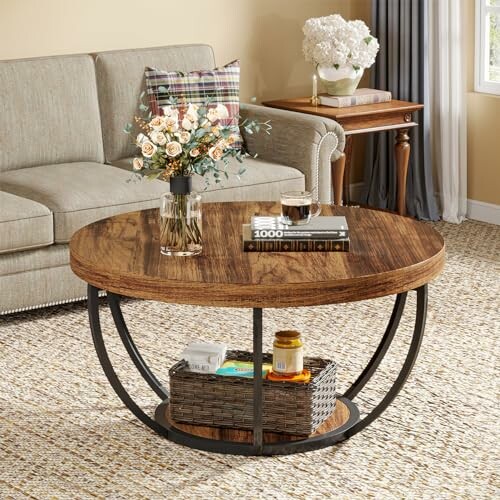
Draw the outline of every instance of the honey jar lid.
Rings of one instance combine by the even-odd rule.
[[[300,338],[300,332],[293,330],[282,330],[284,331],[279,331],[275,333],[275,337],[279,339],[286,340],[291,340]]]

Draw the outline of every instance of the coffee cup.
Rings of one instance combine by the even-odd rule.
[[[281,223],[288,225],[303,225],[309,223],[312,217],[319,215],[321,208],[319,202],[314,202],[311,193],[307,191],[289,191],[281,194],[280,200],[281,202]]]

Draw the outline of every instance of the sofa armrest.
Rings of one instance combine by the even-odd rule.
[[[240,103],[240,112],[242,119],[256,120],[260,122],[270,121],[272,128],[270,135],[263,132],[250,134],[242,130],[246,146],[250,154],[255,155],[265,160],[296,168],[305,175],[306,189],[316,194],[316,188],[318,199],[323,203],[332,203],[332,195],[331,161],[336,161],[344,149],[345,137],[342,127],[333,120],[321,117],[249,104]]]

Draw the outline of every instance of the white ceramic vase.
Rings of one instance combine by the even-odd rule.
[[[332,67],[318,66],[317,69],[318,76],[325,88],[328,94],[336,96],[344,96],[353,95],[364,72],[363,67],[357,70],[351,65],[346,64],[338,67],[338,69]]]

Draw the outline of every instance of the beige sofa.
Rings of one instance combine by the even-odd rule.
[[[144,86],[143,72],[146,65],[185,71],[215,67],[212,48],[206,45],[185,45],[109,52],[87,55],[74,55],[0,62],[0,314],[80,299],[86,295],[85,284],[73,275],[69,266],[68,242],[76,230],[93,221],[119,213],[158,206],[159,195],[169,188],[162,181],[130,182],[130,161],[135,149],[123,129],[136,112],[139,94]],[[343,130],[334,121],[242,103],[241,115],[272,121],[272,134],[246,137],[249,149],[259,157],[246,160],[246,172],[239,181],[233,176],[221,187],[214,184],[203,193],[203,201],[254,200],[275,200],[283,190],[311,189],[319,183],[320,200],[327,202],[331,199],[331,177],[330,158],[335,159],[344,146]],[[197,178],[198,189],[203,192],[204,182]]]

